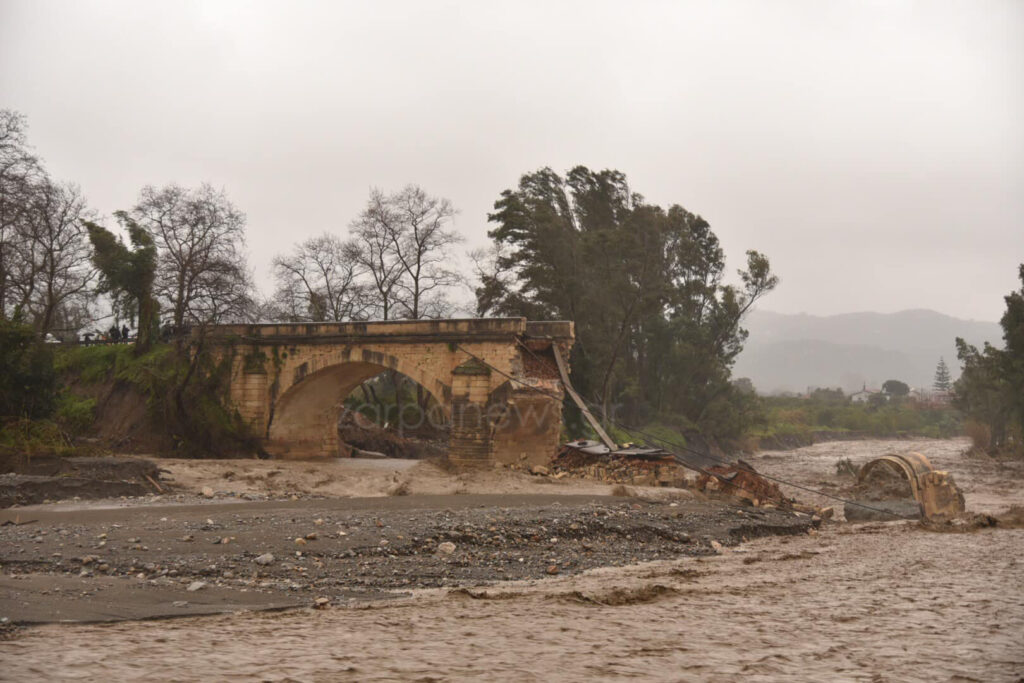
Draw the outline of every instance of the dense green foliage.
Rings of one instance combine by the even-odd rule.
[[[816,391],[809,398],[765,397],[761,399],[764,410],[763,423],[752,433],[761,437],[809,436],[817,432],[848,433],[858,436],[882,437],[899,436],[921,436],[935,438],[947,438],[963,432],[959,414],[952,408],[896,399],[878,404],[852,402],[839,391]]]
[[[16,321],[0,318],[0,419],[7,417],[35,419],[49,416],[53,411],[56,399],[56,378],[53,367],[53,357],[50,347],[43,343],[31,327]]]
[[[1006,310],[1000,322],[1003,329],[1004,349],[997,349],[987,343],[982,351],[957,338],[958,356],[964,368],[954,387],[954,403],[972,420],[985,427],[987,434],[977,445],[993,452],[1011,452],[1024,455],[1024,263],[1018,268],[1022,288],[1005,296]]]
[[[58,353],[56,365],[61,374],[83,384],[123,383],[133,388],[146,399],[153,429],[178,455],[189,457],[259,452],[258,446],[236,411],[228,407],[226,391],[230,357],[219,359],[200,349],[179,348],[166,344],[156,344],[146,353],[136,354],[131,347],[122,345],[69,347]],[[95,406],[86,399],[79,398],[67,404],[68,419],[81,418]]]
[[[477,296],[479,314],[522,315],[534,320],[566,319],[576,321],[576,341],[571,358],[574,381],[583,396],[603,406],[605,414],[630,424],[647,423],[667,415],[682,428],[694,427],[716,437],[737,436],[749,424],[757,402],[731,386],[730,369],[747,335],[740,325],[743,315],[756,300],[777,285],[766,256],[747,251],[747,268],[739,273],[741,286],[725,285],[725,256],[708,222],[678,205],[665,208],[647,203],[642,196],[631,191],[624,173],[612,170],[596,171],[576,166],[564,178],[548,168],[523,176],[516,189],[504,191],[488,219],[497,226],[488,233],[499,248],[495,271],[482,276]]]
[[[883,383],[882,390],[883,393],[890,397],[906,397],[910,392],[910,386],[900,380],[890,379]]]
[[[61,395],[57,404],[56,415],[57,421],[73,434],[79,434],[84,433],[92,427],[96,416],[95,410],[97,402],[95,398],[80,396],[69,390],[65,390]]]
[[[12,456],[17,460],[30,459],[39,455],[75,455],[76,449],[69,439],[63,426],[53,419],[33,419],[21,418],[5,421],[0,427],[0,462],[6,462]]]
[[[416,382],[397,372],[384,372],[374,378],[363,383],[344,400],[344,407],[359,412],[371,421],[383,427],[390,425],[402,433],[409,431],[421,433],[430,433],[435,426],[443,424],[446,420],[443,410],[432,395],[423,391]]]
[[[59,387],[59,374],[55,367],[53,346],[45,343],[30,325],[0,318],[0,459],[12,456],[24,458],[43,453],[69,454],[74,451],[69,435],[79,431],[91,423],[94,401],[75,397],[65,389]]]
[[[74,379],[84,384],[96,384],[109,381],[123,381],[145,390],[155,389],[173,380],[174,364],[171,360],[174,351],[170,345],[159,344],[145,354],[136,355],[130,346],[116,344],[110,345],[70,346],[60,348],[55,359],[55,367],[63,376]]]
[[[153,237],[123,212],[117,212],[118,219],[127,229],[133,249],[130,249],[110,231],[94,223],[85,222],[93,249],[92,259],[101,276],[98,292],[112,294],[115,311],[130,317],[138,316],[138,334],[135,347],[138,353],[143,353],[149,349],[156,335],[158,305],[153,293],[156,275],[158,253]]]

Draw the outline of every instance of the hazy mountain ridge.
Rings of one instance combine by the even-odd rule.
[[[998,323],[960,319],[927,309],[913,309],[890,314],[865,312],[825,316],[802,314],[793,315],[754,310],[743,324],[750,333],[744,350],[738,358],[733,373],[735,377],[749,377],[759,392],[803,391],[812,386],[839,386],[848,392],[865,386],[877,388],[887,379],[898,379],[916,387],[931,387],[938,358],[944,357],[954,378],[960,375],[954,340],[959,336],[980,347],[985,341],[1001,346],[1002,330]]]

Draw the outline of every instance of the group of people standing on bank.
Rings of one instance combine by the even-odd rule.
[[[87,345],[95,343],[129,343],[132,339],[128,326],[124,325],[119,329],[116,325],[112,325],[108,332],[102,333],[86,332],[83,336],[83,343]]]

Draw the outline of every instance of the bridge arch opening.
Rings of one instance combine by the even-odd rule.
[[[287,458],[358,457],[363,451],[380,452],[393,457],[411,457],[429,455],[405,438],[411,436],[417,439],[431,433],[434,443],[446,439],[450,413],[444,383],[436,379],[413,376],[413,372],[405,372],[393,362],[386,364],[363,361],[338,362],[308,374],[302,373],[272,403],[267,430],[267,450],[274,455]],[[356,438],[359,432],[365,432],[366,442]],[[443,389],[439,396],[436,387]]]

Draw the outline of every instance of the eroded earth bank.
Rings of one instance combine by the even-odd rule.
[[[98,679],[197,680],[586,680],[628,677],[656,680],[839,680],[1016,681],[1024,674],[1024,529],[994,527],[949,534],[924,530],[915,522],[851,524],[696,499],[685,490],[617,489],[589,481],[499,471],[455,476],[428,464],[387,461],[336,464],[160,461],[179,489],[141,498],[15,507],[0,512],[0,591],[0,616],[9,619],[0,648],[0,678],[7,680]],[[844,482],[834,466],[841,457],[859,464],[886,452],[918,451],[954,474],[965,493],[968,509],[991,514],[1024,502],[1020,468],[964,456],[966,441],[836,442],[749,458],[757,470],[825,491],[842,491]],[[179,618],[87,624],[43,623],[63,619],[95,622],[158,616]]]

